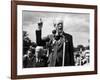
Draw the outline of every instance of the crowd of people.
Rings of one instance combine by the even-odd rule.
[[[84,50],[84,51],[80,49],[79,51],[74,52],[74,57],[75,55],[74,59],[75,61],[75,65],[78,66],[88,65],[90,62],[90,53],[89,49]]]

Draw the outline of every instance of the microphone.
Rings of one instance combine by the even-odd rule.
[[[52,33],[54,36],[55,40],[59,40],[60,38],[60,36],[58,35],[56,35],[56,30],[53,30]]]
[[[56,34],[56,30],[53,30],[52,33],[54,36]]]

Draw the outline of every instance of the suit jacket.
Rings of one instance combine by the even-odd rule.
[[[64,39],[63,41],[63,38],[61,38],[57,41],[54,43],[53,44],[54,38],[54,36],[53,35],[49,35],[44,38],[41,38],[41,35],[42,31],[40,30],[41,31],[36,31],[36,37],[37,45],[42,46],[44,46],[45,48],[47,41],[50,45],[50,50],[49,48],[50,51],[48,52],[50,52],[48,60],[48,66],[62,66],[63,54],[63,44],[65,41],[65,51],[64,62],[64,66],[74,66],[74,60],[73,47],[72,36],[69,34],[63,32]]]

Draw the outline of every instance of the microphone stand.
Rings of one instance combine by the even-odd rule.
[[[62,60],[63,58],[62,62],[62,66],[64,66],[65,58],[65,36],[63,36],[64,40],[63,47],[63,57]]]

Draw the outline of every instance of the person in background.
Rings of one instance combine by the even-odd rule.
[[[26,53],[23,57],[23,67],[26,68],[30,68],[34,66],[33,64],[35,64],[33,62],[34,58],[34,54],[29,50],[28,49],[27,54]]]
[[[35,61],[34,59],[35,63],[34,61],[35,67],[47,67],[47,58],[44,50],[42,46],[37,46],[35,50]]]

